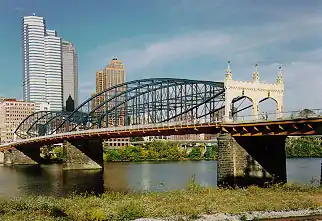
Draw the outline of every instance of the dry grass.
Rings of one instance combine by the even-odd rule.
[[[274,186],[267,188],[250,187],[246,189],[224,189],[202,188],[194,184],[190,184],[186,190],[158,193],[131,193],[127,194],[107,192],[98,197],[96,196],[73,196],[66,198],[60,198],[36,196],[31,196],[20,198],[0,200],[0,219],[3,220],[108,220],[130,220],[142,217],[170,217],[176,215],[182,215],[195,218],[200,214],[210,214],[218,212],[233,213],[239,213],[247,211],[269,211],[292,210],[322,207],[322,188],[306,187],[301,187],[292,185]]]

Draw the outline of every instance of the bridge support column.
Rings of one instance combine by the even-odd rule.
[[[1,155],[0,159],[0,163],[7,165],[31,165],[38,164],[40,159],[40,148],[30,147],[24,147],[26,148],[13,149],[4,151]]]
[[[254,184],[263,186],[266,182],[279,183],[283,183],[287,181],[286,174],[285,137],[283,136],[272,136],[244,137],[233,137],[228,134],[220,134],[218,141],[219,153],[217,174],[218,186],[246,186]]]
[[[65,161],[63,165],[63,169],[67,170],[78,169],[103,169],[103,155],[102,140],[98,139],[94,139],[96,140],[86,140],[74,141],[70,141],[70,144],[68,144],[64,145],[64,149]]]

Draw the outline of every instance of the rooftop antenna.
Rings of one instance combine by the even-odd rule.
[[[31,14],[34,16],[36,16],[36,14],[34,13]]]

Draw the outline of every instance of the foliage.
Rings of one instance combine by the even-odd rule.
[[[185,148],[181,148],[178,143],[172,142],[159,141],[155,141],[141,146],[129,146],[117,148],[104,148],[104,156],[103,154],[104,161],[133,161],[156,160],[171,160],[194,159],[203,159],[202,152],[203,146],[196,147],[192,147],[192,148],[189,154],[187,154],[187,150]],[[211,152],[209,152],[206,158],[210,159],[214,157],[214,154]],[[212,148],[209,149],[212,150]]]
[[[130,140],[132,142],[144,141],[143,137],[131,137]]]
[[[110,161],[134,161],[157,160],[172,160],[195,159],[210,159],[214,160],[218,159],[218,145],[207,146],[204,154],[202,154],[204,145],[185,148],[181,148],[179,144],[175,142],[159,141],[153,141],[153,142],[144,144],[140,146],[129,146],[117,148],[104,146],[104,151],[103,158],[105,162]],[[315,136],[307,136],[303,137],[291,137],[286,139],[286,157],[296,157],[300,158],[307,157],[322,157],[322,148],[321,141]],[[46,162],[51,162],[60,163],[64,161],[64,147],[69,147],[70,143],[66,142],[63,146],[56,146],[52,145],[41,147],[41,157]],[[134,138],[137,140],[142,140],[138,138]]]
[[[290,184],[281,186],[275,185],[268,188],[264,188],[252,187],[240,189],[205,188],[198,185],[193,177],[187,189],[167,192],[149,193],[126,193],[106,192],[99,196],[90,195],[82,196],[74,195],[64,198],[60,198],[41,196],[28,196],[9,199],[7,198],[0,198],[0,220],[31,220],[58,221],[77,220],[81,221],[94,220],[133,220],[141,217],[158,218],[167,218],[177,216],[196,218],[201,214],[225,213],[236,214],[242,219],[244,212],[259,211],[284,211],[317,208],[322,207],[322,191],[321,187],[296,186]]]
[[[322,157],[322,148],[321,141],[314,136],[304,136],[302,137],[291,137],[287,138],[286,143],[286,156],[289,157],[299,157],[297,158],[306,157]]]
[[[192,148],[192,149],[188,156],[189,156],[190,159],[200,159],[202,154],[202,150],[201,147],[195,146],[193,147]]]
[[[41,147],[41,156],[42,160],[46,163],[59,163],[63,162],[64,158],[64,150],[63,152],[64,146],[47,145],[49,146],[45,146]]]
[[[61,159],[63,159],[64,155],[64,147],[62,146],[58,146],[54,148],[53,151],[54,154],[56,158]]]

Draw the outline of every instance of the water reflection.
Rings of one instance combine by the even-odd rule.
[[[195,175],[196,181],[203,186],[216,186],[217,182],[217,161],[183,161],[181,162],[155,162],[133,163],[109,163],[104,165],[104,171],[100,170],[73,170],[69,171],[63,170],[61,165],[48,165],[18,166],[12,167],[0,166],[0,195],[10,197],[23,195],[27,194],[63,196],[75,193],[93,192],[98,194],[107,190],[112,191],[165,191],[185,188],[193,175]],[[321,159],[287,159],[287,173],[289,182],[310,184],[312,178],[316,180],[320,180],[320,167]]]
[[[104,192],[104,185],[103,170],[75,170],[69,171],[65,170],[63,171],[62,172],[62,182],[61,189],[62,195],[68,195],[72,193],[77,193],[75,194],[84,193],[91,193],[100,194]]]

